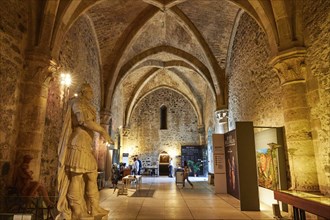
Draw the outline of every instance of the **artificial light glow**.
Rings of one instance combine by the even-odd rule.
[[[78,97],[78,94],[76,93],[74,93],[74,97]]]
[[[61,84],[66,86],[68,87],[70,86],[72,81],[71,79],[71,75],[67,73],[62,73],[61,76]]]

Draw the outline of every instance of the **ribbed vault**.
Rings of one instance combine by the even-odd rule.
[[[89,19],[99,46],[102,102],[102,109],[109,111],[112,107],[115,93],[117,89],[128,81],[123,79],[129,74],[133,74],[137,77],[134,89],[137,93],[126,103],[124,124],[129,123],[129,115],[138,98],[157,88],[150,88],[150,91],[145,91],[145,81],[155,77],[160,72],[166,70],[167,76],[177,80],[188,89],[179,91],[190,100],[198,115],[202,115],[203,104],[192,97],[202,97],[204,92],[193,88],[203,85],[212,94],[215,105],[214,110],[225,107],[227,103],[225,70],[228,54],[228,49],[236,15],[240,8],[249,14],[265,32],[273,55],[285,50],[303,45],[301,22],[296,19],[301,11],[298,3],[281,0],[276,1],[266,0],[210,0],[206,1],[192,0],[128,0],[124,1],[112,0],[79,0],[71,1],[57,0],[41,1],[37,4],[31,0],[31,31],[29,35],[30,49],[41,51],[49,48],[51,52],[48,56],[58,60],[60,46],[67,32],[80,16],[85,16]],[[190,77],[181,78],[180,73],[189,71]],[[194,75],[200,78],[199,84],[193,81]],[[159,85],[175,89],[172,84]],[[171,82],[171,78],[163,82]]]

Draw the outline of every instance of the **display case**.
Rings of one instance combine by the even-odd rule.
[[[184,178],[184,170],[182,168],[179,168],[175,169],[175,176],[176,184],[183,184]]]

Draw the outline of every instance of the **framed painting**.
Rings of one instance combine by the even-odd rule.
[[[167,154],[161,154],[160,157],[160,163],[169,163],[169,155]]]

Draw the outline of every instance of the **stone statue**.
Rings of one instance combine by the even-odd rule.
[[[26,197],[27,202],[31,201],[31,199],[36,197],[40,195],[42,196],[44,202],[46,203],[47,207],[53,207],[54,203],[50,201],[48,194],[45,188],[40,182],[36,181],[33,180],[33,172],[29,167],[30,163],[33,158],[32,156],[28,155],[24,155],[21,163],[17,168],[15,173],[15,177],[14,184],[17,189],[20,196],[25,197]]]
[[[100,133],[107,143],[114,143],[104,128],[99,125],[96,121],[96,111],[91,102],[93,95],[93,91],[89,84],[83,84],[81,89],[80,96],[74,98],[70,101],[68,110],[65,117],[62,133],[59,145],[59,166],[58,181],[59,199],[57,205],[58,210],[61,214],[57,216],[57,219],[70,219],[99,218],[108,214],[108,211],[99,206],[99,194],[97,184],[97,163],[92,150],[94,132]]]

